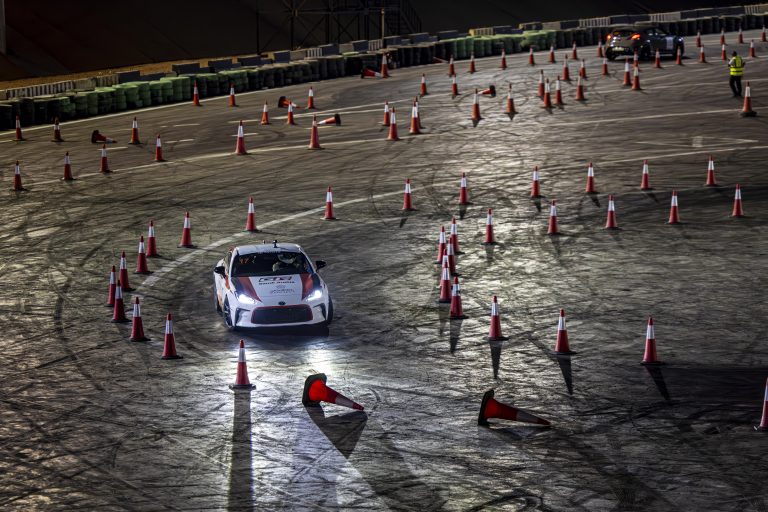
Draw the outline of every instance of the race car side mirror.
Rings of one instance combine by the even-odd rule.
[[[222,276],[225,276],[225,267],[223,266],[217,266],[214,268],[214,272]]]
[[[326,261],[322,260],[317,260],[315,263],[315,265],[318,270],[323,268],[327,265]]]

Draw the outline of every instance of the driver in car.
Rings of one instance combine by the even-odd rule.
[[[297,254],[291,253],[280,253],[276,256],[278,260],[274,263],[272,268],[273,272],[284,270],[295,270],[298,274],[302,271],[306,271],[306,269],[303,269],[301,262],[297,259]]]

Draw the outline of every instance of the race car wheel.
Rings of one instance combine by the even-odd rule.
[[[223,313],[225,323],[228,330],[233,332],[238,330],[237,326],[233,323],[231,311],[228,300],[228,298],[224,300]]]
[[[606,53],[605,54],[608,60],[613,61],[616,59],[616,55],[615,52],[611,51],[606,51]]]
[[[333,303],[331,299],[329,299],[328,311],[325,323],[326,327],[332,323],[333,319],[334,312]]]

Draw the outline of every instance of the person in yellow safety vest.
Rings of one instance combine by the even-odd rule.
[[[733,51],[731,59],[728,62],[730,73],[730,87],[733,92],[734,97],[741,97],[742,93],[741,79],[744,71],[744,60],[738,55],[736,51]]]

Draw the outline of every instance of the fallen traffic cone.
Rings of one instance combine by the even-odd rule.
[[[738,31],[738,35],[737,44],[744,44],[743,32],[741,27],[739,27]]]
[[[453,285],[451,291],[450,309],[449,316],[450,319],[463,319],[467,317],[463,313],[463,311],[459,281],[458,277],[454,277]]]
[[[262,111],[262,115],[260,124],[263,125],[270,125],[268,109],[268,104],[266,100],[265,102]]]
[[[480,94],[487,96],[494,97],[496,96],[496,91],[495,87],[492,83],[488,88],[481,91]]]
[[[622,85],[625,86],[630,86],[631,84],[630,72],[629,59],[625,59],[624,72],[624,76]]]
[[[540,193],[539,170],[538,166],[535,166],[533,170],[531,190],[530,197],[534,199],[542,197]]]
[[[588,79],[587,75],[585,61],[584,59],[581,59],[580,67],[579,72],[579,78]]]
[[[482,118],[480,112],[479,102],[478,91],[479,90],[475,89],[472,106],[472,111],[471,118],[473,122],[478,123]]]
[[[447,254],[443,257],[443,261],[441,267],[441,274],[439,290],[439,296],[438,303],[451,303],[451,286],[450,279],[451,275],[448,256]]]
[[[492,389],[484,394],[481,405],[478,421],[478,425],[483,426],[490,426],[488,419],[494,418],[549,426],[550,422],[534,415],[499,402],[494,399],[494,390]]]
[[[545,90],[544,70],[540,70],[538,85],[537,92],[537,96],[541,98],[543,98]]]
[[[556,63],[555,54],[554,46],[551,46],[550,49],[548,60],[549,63]]]
[[[554,103],[556,106],[560,106],[564,105],[562,95],[560,78],[559,75],[556,79],[555,84],[555,99]]]
[[[727,56],[726,47],[725,45],[722,45],[721,50],[721,59],[722,61],[726,61],[728,60]]]
[[[307,149],[313,150],[317,150],[322,149],[319,143],[318,126],[316,116],[313,115],[312,127],[311,130],[310,141]]]
[[[604,76],[609,76],[608,60],[607,58],[603,58],[602,64],[601,75]]]
[[[721,31],[720,40],[720,44],[722,45],[726,44],[725,35],[725,28],[722,28]]]
[[[641,190],[651,190],[649,182],[649,168],[647,160],[644,160],[642,170],[641,186],[640,187]]]
[[[152,220],[150,220],[148,229],[147,246],[147,250],[146,257],[158,257],[159,255],[157,250],[155,232],[154,224]]]
[[[449,239],[448,243],[452,246],[455,254],[462,254],[459,247],[458,234],[458,228],[455,216],[451,221],[449,235]]]
[[[406,179],[405,184],[404,190],[403,205],[402,210],[407,211],[414,211],[415,209],[412,205],[411,183],[410,179]]]
[[[678,209],[678,201],[677,192],[673,190],[672,192],[671,199],[670,213],[669,215],[668,224],[680,224],[679,214]]]
[[[425,74],[422,73],[421,80],[420,91],[420,95],[423,96],[428,95],[426,80]]]
[[[584,93],[584,89],[582,83],[582,78],[578,76],[577,80],[577,84],[575,98],[576,101],[585,101],[586,99]]]
[[[298,105],[290,100],[284,96],[280,96],[277,102],[277,107],[280,108],[287,108],[291,105],[294,109],[299,107],[298,106]]]
[[[531,66],[535,66],[535,62],[534,53],[533,47],[530,47],[529,50],[528,65]]]
[[[390,121],[387,139],[389,141],[396,141],[400,140],[398,134],[395,108],[392,106],[390,114]]]
[[[705,185],[711,187],[717,186],[717,184],[714,171],[715,171],[714,158],[710,154],[708,163],[707,174]]]
[[[658,69],[662,69],[660,52],[657,48],[655,55],[655,57],[654,68]]]
[[[697,35],[695,40],[695,44],[697,48],[701,47],[702,44],[701,39],[701,30],[697,31]]]
[[[341,125],[341,119],[340,114],[334,114],[334,115],[318,122],[318,125]]]
[[[138,295],[134,300],[132,318],[132,327],[131,334],[129,338],[130,341],[140,342],[150,340],[145,335],[141,316],[140,303]]]
[[[565,81],[570,82],[570,78],[568,62],[568,57],[566,54],[564,57],[562,76],[563,81]]]
[[[162,147],[161,138],[159,134],[156,136],[156,140],[155,161],[158,162],[164,162]]]
[[[597,50],[596,54],[597,58],[604,58],[604,53],[602,40],[598,40]]]
[[[250,391],[255,388],[255,385],[251,384],[248,375],[244,343],[244,340],[241,339],[239,343],[237,367],[235,382],[229,385],[229,388],[236,391]]]
[[[420,128],[420,124],[417,111],[416,103],[414,102],[412,106],[409,133],[412,135],[417,135],[421,133]]]
[[[230,84],[229,97],[229,107],[235,107],[237,106],[236,101],[234,84]]]
[[[292,126],[296,125],[294,117],[294,107],[292,103],[289,103],[287,108],[286,125],[290,125]]]
[[[572,53],[571,57],[573,60],[577,60],[578,59],[577,48],[577,44],[574,40],[572,47]]]
[[[110,307],[114,307],[115,302],[116,286],[116,280],[117,282],[116,273],[116,267],[113,265],[111,269],[109,277],[108,296],[106,306]]]
[[[698,62],[701,63],[706,63],[706,59],[704,46],[702,44],[702,47],[700,47],[699,58]]]
[[[172,359],[182,359],[182,356],[177,354],[175,344],[175,338],[173,330],[173,322],[171,313],[169,312],[166,318],[163,353],[161,359],[167,360]]]
[[[197,82],[195,80],[193,88],[193,105],[196,106],[200,106],[199,93]]]
[[[474,74],[476,72],[476,68],[475,61],[474,53],[471,53],[470,61],[469,66],[469,72],[470,74]]]
[[[745,86],[743,107],[740,115],[743,117],[754,117],[758,114],[752,109],[751,94],[751,89],[749,81],[747,81]]]
[[[456,75],[451,76],[452,83],[451,81],[451,94],[452,98],[454,98],[459,95],[459,94]]]
[[[380,76],[383,78],[389,78],[388,54],[384,54],[383,56],[382,54],[382,61],[380,71]]]
[[[441,225],[441,229],[439,234],[438,249],[438,253],[437,258],[435,262],[437,264],[442,264],[443,257],[446,253],[446,238],[445,227]]]
[[[384,108],[383,120],[382,125],[387,127],[390,126],[390,109],[387,101],[385,101]]]
[[[550,206],[550,212],[549,216],[547,234],[550,235],[559,235],[556,204],[556,200],[552,199]]]
[[[349,408],[356,410],[363,411],[364,407],[326,385],[327,379],[326,374],[320,373],[321,374],[310,375],[305,381],[302,397],[302,404],[306,407],[320,406],[320,402],[325,402]]]
[[[490,326],[489,330],[488,341],[501,341],[507,339],[502,334],[499,312],[499,307],[497,299],[497,295],[492,297],[491,310],[491,315]]]
[[[460,181],[459,205],[467,205],[471,204],[468,198],[468,182],[467,177],[465,172],[463,172]]]
[[[493,222],[493,213],[490,207],[487,212],[485,234],[483,245],[494,245],[497,243],[495,239],[494,233]]]
[[[237,131],[236,145],[235,154],[238,155],[246,155],[247,153],[244,140],[244,127],[242,119],[239,123]]]
[[[109,168],[108,162],[106,145],[104,144],[101,150],[100,163],[100,173],[110,173],[111,171]]]
[[[543,102],[542,107],[546,109],[552,108],[552,104],[549,79],[546,79],[544,86]]]
[[[151,273],[148,267],[145,250],[144,238],[145,237],[141,236],[138,248],[137,261],[135,273],[138,274],[149,274]]]
[[[64,168],[62,180],[65,181],[70,181],[74,180],[72,173],[71,166],[71,162],[69,152],[66,152],[64,159]]]
[[[336,217],[334,216],[333,203],[333,198],[332,187],[327,187],[326,199],[324,216],[324,220],[336,220]]]
[[[658,359],[656,349],[656,343],[653,318],[649,317],[647,325],[647,329],[644,354],[643,359],[641,364],[646,365],[659,365],[663,363]]]
[[[132,123],[131,136],[129,144],[134,145],[138,145],[142,143],[140,143],[138,127],[138,122],[136,117],[134,117]]]
[[[312,86],[311,85],[308,92],[308,96],[306,109],[314,109],[316,108],[314,102],[314,91]]]
[[[634,68],[633,75],[631,90],[641,90],[639,78],[639,72],[638,68]]]
[[[559,316],[555,349],[555,354],[560,354],[567,355],[574,353],[570,350],[566,322],[565,313],[563,309],[560,309]]]
[[[182,235],[180,240],[179,247],[184,248],[193,248],[191,236],[191,225],[189,211],[185,212],[183,228]]]
[[[16,161],[14,168],[13,191],[23,191],[27,190],[23,187],[22,181],[19,161]]]
[[[744,217],[742,205],[742,196],[741,194],[740,185],[736,184],[734,200],[733,208],[732,213],[732,217]]]
[[[22,132],[20,120],[20,116],[16,115],[15,126],[15,140],[18,141],[22,141],[24,140]]]
[[[250,232],[259,232],[256,226],[254,206],[252,197],[249,197],[247,212],[247,218],[246,222],[245,231]]]
[[[618,229],[618,226],[616,220],[614,199],[614,195],[609,195],[608,199],[607,220],[605,225],[605,229],[613,230]]]
[[[131,291],[134,289],[130,287],[127,269],[127,261],[125,251],[122,251],[119,262],[119,269],[118,282],[121,282],[123,291]]]
[[[453,55],[450,56],[448,71],[448,76],[455,76],[455,72],[454,59]]]
[[[749,57],[752,58],[756,58],[755,48],[754,44],[754,40],[752,40],[750,41],[749,52]]]
[[[506,58],[505,49],[502,49],[501,55],[500,68],[501,70],[507,69],[507,65]]]
[[[507,98],[505,112],[506,113],[511,116],[517,113],[514,106],[514,101],[512,95],[512,85],[510,82]]]
[[[768,379],[766,382],[766,386],[763,405],[762,415],[760,424],[757,426],[755,426],[755,430],[760,431],[768,431]]]
[[[594,175],[594,171],[593,164],[590,162],[588,166],[587,173],[587,180],[585,189],[585,193],[592,194],[598,193],[595,188]]]
[[[53,136],[53,141],[56,142],[62,142],[64,141],[61,135],[60,125],[59,123],[59,119],[57,116],[55,119],[54,117]]]
[[[675,64],[679,66],[681,66],[683,65],[682,58],[682,53],[680,47],[678,47],[676,53],[676,59]]]
[[[118,278],[115,288],[113,315],[111,322],[116,323],[127,323],[128,321],[124,311],[123,290],[121,284],[121,282]]]

